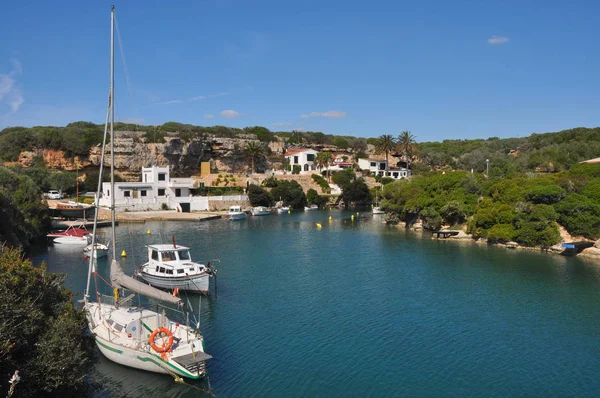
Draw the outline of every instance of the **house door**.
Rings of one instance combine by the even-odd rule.
[[[181,197],[181,189],[177,188],[176,190],[175,188],[175,196],[177,197]]]
[[[189,213],[191,208],[190,203],[180,203],[180,205],[182,212],[184,212]]]

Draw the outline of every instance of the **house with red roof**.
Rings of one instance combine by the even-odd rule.
[[[316,164],[316,158],[318,151],[308,148],[297,148],[293,149],[289,149],[286,151],[285,156],[288,166],[288,171],[293,171],[295,165],[300,167],[300,173],[303,174],[315,171],[317,169]]]

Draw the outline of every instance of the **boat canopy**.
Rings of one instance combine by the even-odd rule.
[[[125,274],[117,260],[112,260],[110,270],[110,276],[113,287],[120,287],[145,296],[173,304],[177,304],[178,305],[182,303],[181,299],[161,290],[155,288],[145,283],[139,281]]]

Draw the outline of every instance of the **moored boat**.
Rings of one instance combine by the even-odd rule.
[[[257,207],[253,207],[251,210],[252,215],[255,216],[263,216],[271,214],[271,210],[268,208],[263,206],[259,206]]]
[[[247,214],[242,210],[241,206],[231,206],[227,214],[228,219],[231,220],[241,220],[246,218]]]
[[[52,243],[63,244],[72,244],[81,245],[88,244],[91,236],[91,234],[86,228],[81,227],[70,226],[67,230],[61,231],[54,231],[46,236],[54,242]]]
[[[316,205],[314,204],[308,207],[306,205],[304,208],[305,211],[314,211],[319,210],[319,207]]]
[[[141,277],[146,282],[153,286],[171,290],[177,289],[199,293],[208,294],[210,286],[209,279],[215,274],[216,270],[211,267],[211,262],[204,264],[193,262],[188,247],[180,245],[174,244],[162,244],[148,245],[148,261],[139,268],[137,275]]]
[[[282,214],[289,213],[290,212],[290,208],[286,206],[282,206],[277,208],[277,212],[278,214]]]

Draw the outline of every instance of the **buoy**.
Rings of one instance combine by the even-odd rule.
[[[291,214],[291,210],[288,210],[288,214]]]
[[[332,216],[329,216],[329,221],[332,221]]]
[[[316,225],[319,229],[320,228],[323,226],[319,223],[316,223]]]
[[[84,258],[85,260],[89,259],[89,256],[85,255],[84,254]]]
[[[147,235],[150,235],[151,234],[151,230],[149,228],[147,231]]]
[[[359,215],[359,214],[358,210],[356,214]]]
[[[129,231],[129,234],[132,235],[132,231]]]
[[[123,250],[121,254],[121,257],[126,257],[127,255],[125,250]]]
[[[351,215],[351,219],[353,222],[354,219],[354,215]]]

